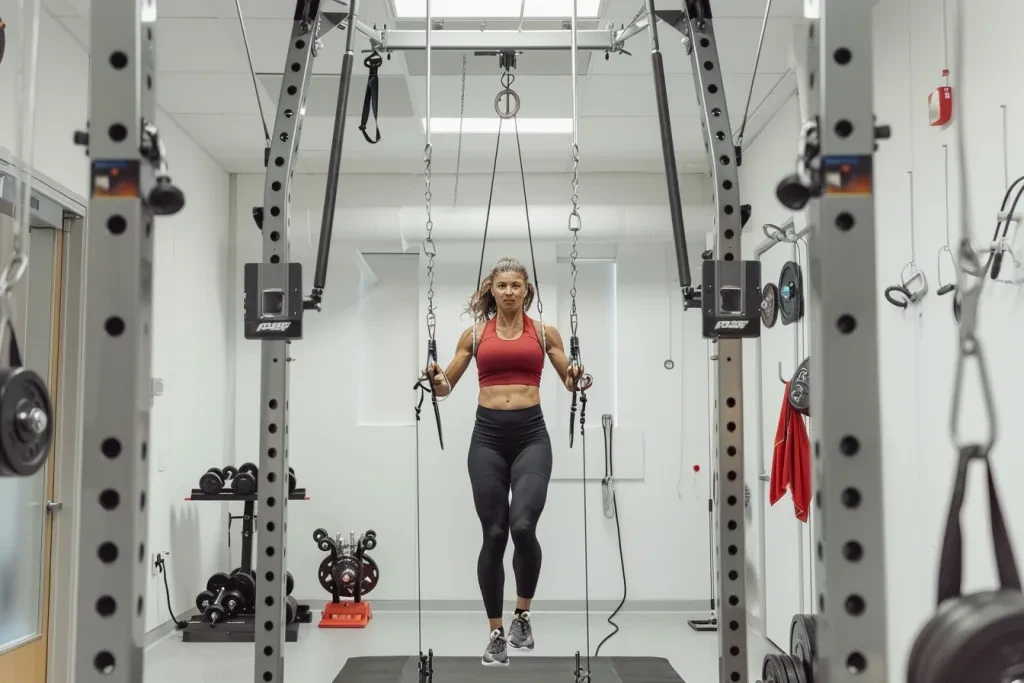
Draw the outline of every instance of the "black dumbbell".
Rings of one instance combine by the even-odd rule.
[[[207,590],[199,594],[196,601],[197,607],[203,612],[204,618],[215,624],[238,614],[246,605],[246,599],[241,592],[235,590],[234,580],[226,574],[218,573],[210,577],[207,586]]]
[[[286,611],[286,624],[291,624],[297,619],[298,613],[298,606],[296,598],[290,595],[285,597]]]
[[[293,468],[289,467],[289,494],[293,493],[297,487],[297,481],[295,473]]]
[[[258,474],[258,470],[257,466],[251,463],[245,463],[238,468],[238,473],[232,480],[232,487],[235,492],[241,495],[250,495],[256,492],[257,488]]]
[[[292,594],[294,587],[294,580],[293,576],[290,571],[286,571],[286,596],[290,596]]]
[[[218,468],[211,468],[199,479],[199,488],[204,494],[213,495],[220,493],[223,489],[225,478],[224,472]]]
[[[232,479],[238,474],[238,469],[235,467],[230,465],[223,468],[223,475],[225,481]]]

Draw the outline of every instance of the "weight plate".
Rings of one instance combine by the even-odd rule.
[[[800,320],[803,316],[804,311],[803,282],[802,269],[796,262],[790,261],[783,266],[778,283],[778,307],[784,325],[792,324]]]
[[[289,472],[289,494],[293,493],[297,487],[297,481],[294,473]]]
[[[241,465],[238,469],[238,473],[247,473],[251,474],[256,479],[258,475],[258,468],[254,463],[248,462]]]
[[[806,676],[801,662],[789,655],[781,655],[780,657],[786,677],[786,680],[791,683],[809,683]]]
[[[233,491],[240,495],[251,495],[256,491],[257,487],[255,478],[249,473],[240,471],[231,481]]]
[[[205,612],[206,608],[215,601],[216,596],[212,593],[208,591],[201,591],[196,598],[196,606],[200,613]]]
[[[319,528],[314,531],[313,536],[313,540],[318,543],[323,539],[328,537],[328,533],[323,528]]]
[[[769,329],[775,326],[778,316],[778,302],[779,296],[778,289],[774,283],[766,283],[762,289],[761,316],[763,325]]]
[[[221,603],[225,610],[226,616],[231,617],[236,615],[244,609],[246,602],[244,597],[238,592],[234,590],[230,590],[225,592]]]
[[[345,555],[339,559],[338,563],[333,568],[333,574],[334,582],[338,585],[339,595],[347,597],[354,597],[355,593],[355,585],[359,572],[360,567],[353,556],[349,555]]]
[[[763,661],[762,674],[763,683],[808,683],[796,661],[789,655],[768,654]]]
[[[806,416],[810,416],[810,397],[809,393],[810,389],[809,376],[809,356],[798,367],[790,381],[788,401],[791,407],[798,412]]]
[[[5,48],[5,25],[2,19],[0,19],[0,62],[2,62],[4,56]]]
[[[812,615],[796,614],[791,622],[790,643],[790,653],[800,665],[807,681],[818,681],[817,668],[817,660],[818,654],[816,641],[817,631],[817,619]]]
[[[334,580],[333,569],[333,557],[329,554],[321,563],[318,569],[318,578],[321,586],[327,591],[333,595]]]
[[[199,485],[200,490],[205,494],[210,495],[214,495],[220,492],[223,488],[223,479],[214,472],[211,471],[206,473],[200,478]]]
[[[221,573],[216,573],[209,578],[206,589],[215,595],[222,589],[226,590],[231,586],[232,580],[227,574]]]
[[[24,367],[17,367],[0,371],[0,475],[30,476],[43,467],[49,453],[53,427],[53,412],[48,390],[45,383],[37,373]]]
[[[243,600],[243,608],[254,607],[256,591],[255,581],[252,576],[244,572],[240,572],[230,577],[231,588],[242,596]]]
[[[369,556],[364,554],[363,559],[363,576],[361,594],[366,595],[375,588],[379,581],[379,568],[373,559]]]
[[[286,608],[286,622],[290,624],[297,618],[298,607],[297,600],[292,596],[286,596],[285,600]]]
[[[294,589],[294,578],[290,571],[286,571],[286,595],[291,595]]]

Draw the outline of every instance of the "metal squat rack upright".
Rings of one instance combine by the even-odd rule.
[[[154,215],[175,213],[184,200],[169,181],[155,125],[154,0],[112,0],[94,5],[91,20],[90,127],[96,134],[75,139],[89,145],[91,184],[88,245],[85,401],[80,552],[75,667],[78,683],[138,683],[143,680],[144,600],[148,566],[146,544]],[[812,224],[811,313],[816,512],[819,680],[831,683],[884,679],[887,661],[886,641],[876,304],[872,291],[849,284],[874,278],[875,264],[871,165],[877,132],[872,111],[871,12],[869,4],[820,0],[821,18],[812,24],[812,94],[817,142],[807,147],[805,173],[789,189],[804,187]],[[287,528],[288,351],[291,340],[302,338],[302,312],[320,309],[333,224],[355,31],[365,34],[377,50],[424,50],[425,32],[374,30],[357,20],[357,0],[343,13],[323,12],[320,0],[296,0],[294,19],[267,165],[264,205],[253,212],[264,239],[264,262],[245,266],[245,337],[261,340],[260,528],[258,542],[255,683],[283,682],[285,539]],[[760,336],[760,264],[742,259],[741,236],[744,219],[737,182],[740,151],[733,144],[709,0],[685,0],[685,10],[659,10],[648,0],[649,14],[679,31],[689,53],[715,192],[717,237],[713,260],[703,262],[701,287],[691,283],[657,22],[649,18],[627,29],[579,31],[577,49],[620,53],[627,39],[648,28],[678,266],[686,308],[702,307],[704,335],[718,344],[714,488],[717,576],[715,604],[719,611],[720,682],[741,683],[748,681],[745,570],[742,339]],[[312,67],[322,36],[344,22],[347,32],[316,273],[310,297],[302,297],[301,266],[289,262],[288,243],[290,189]],[[571,49],[571,31],[436,31],[432,50]],[[834,589],[826,599],[825,578]]]

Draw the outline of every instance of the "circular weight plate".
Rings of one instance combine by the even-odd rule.
[[[920,670],[921,680],[937,683],[979,683],[983,681],[1011,682],[1024,679],[1024,652],[1021,647],[1024,637],[1024,595],[1014,590],[998,590],[974,594],[957,599],[965,606],[945,615],[949,625],[934,633],[932,637],[934,646],[930,648],[932,661]]]
[[[375,588],[379,581],[379,568],[372,558],[364,554],[363,559],[363,564],[362,595],[368,594]]]
[[[210,495],[214,495],[220,492],[223,488],[223,479],[214,472],[207,472],[200,478],[199,485],[200,490],[205,494]]]
[[[250,474],[255,478],[258,476],[258,467],[252,463],[248,462],[241,465],[238,469],[238,473],[246,472]]]
[[[208,608],[205,614],[206,618],[213,623],[217,623],[221,621],[225,618],[225,611],[223,605],[211,604]]]
[[[42,468],[49,453],[53,430],[53,413],[48,390],[45,383],[37,373],[22,366],[0,372],[0,475],[30,476]]]
[[[810,393],[809,370],[809,356],[798,367],[790,381],[788,400],[790,406],[797,412],[806,416],[810,416]]]
[[[215,595],[208,591],[202,591],[197,595],[195,604],[200,613],[205,612],[206,608],[215,601]]]
[[[256,481],[252,474],[240,472],[237,476],[232,479],[232,488],[237,494],[244,495],[252,495],[256,490]]]
[[[286,596],[285,600],[286,608],[286,622],[290,624],[297,618],[298,607],[297,600],[292,596]]]
[[[294,578],[290,571],[286,571],[286,595],[291,595],[294,589]]]
[[[252,576],[244,572],[240,572],[231,577],[231,588],[239,593],[243,600],[242,610],[248,607],[253,607],[255,603],[256,591],[255,581]]]
[[[333,569],[334,581],[338,584],[339,590],[339,595],[347,597],[353,597],[355,593],[355,581],[358,576],[359,566],[354,557],[347,555],[339,558],[339,562]]]
[[[288,483],[289,487],[289,494],[293,493],[297,487],[297,481],[294,473],[289,473],[289,479]]]
[[[817,660],[818,654],[816,642],[817,630],[817,622],[815,616],[802,614],[796,614],[791,621],[790,644],[790,653],[800,665],[806,678],[811,681],[817,680]]]
[[[785,673],[785,680],[788,683],[809,683],[806,676],[801,662],[800,662],[790,655],[780,655],[780,659]]]
[[[318,543],[323,539],[328,538],[328,533],[323,528],[317,528],[313,533],[313,540]]]
[[[784,325],[795,323],[803,317],[803,308],[804,304],[802,270],[796,262],[790,261],[783,266],[778,283],[778,307]]]
[[[765,327],[770,328],[774,327],[777,321],[779,311],[778,306],[779,293],[775,284],[771,283],[766,283],[762,289],[762,302],[760,307],[762,322]]]
[[[227,574],[221,573],[216,573],[209,578],[206,589],[215,595],[222,589],[227,589],[231,586],[232,580]]]
[[[246,602],[244,597],[238,592],[233,590],[225,591],[225,593],[221,603],[225,610],[226,616],[231,617],[236,615],[244,609]]]
[[[779,655],[769,654],[764,657],[762,669],[762,679],[763,683],[788,683],[785,677],[785,672]]]
[[[334,585],[334,581],[332,556],[328,555],[321,563],[318,569],[318,576],[320,584],[325,590],[333,595]]]
[[[520,99],[517,93],[510,88],[506,88],[497,94],[494,101],[494,108],[498,116],[505,119],[509,119],[515,117],[518,113],[520,109]]]

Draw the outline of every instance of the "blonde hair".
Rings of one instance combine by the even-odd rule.
[[[515,259],[508,257],[502,257],[497,262],[491,272],[482,281],[479,288],[471,297],[466,310],[472,315],[475,322],[485,322],[497,314],[497,303],[491,291],[494,280],[500,275],[506,273],[513,273],[522,277],[526,284],[527,292],[524,302],[524,311],[529,310],[536,295],[535,285],[530,281],[527,269]]]

